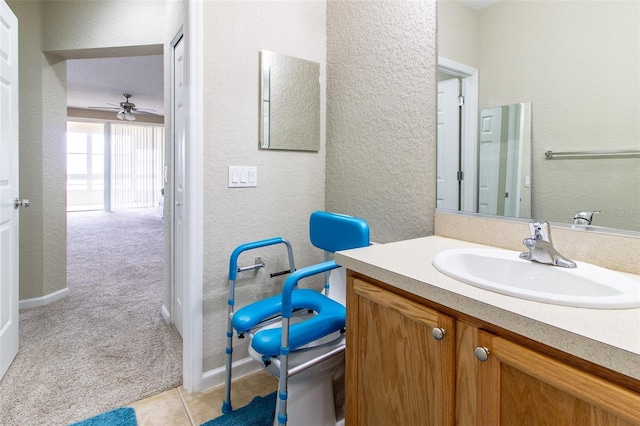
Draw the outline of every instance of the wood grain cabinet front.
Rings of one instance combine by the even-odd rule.
[[[477,390],[478,394],[478,424],[490,426],[557,425],[569,426],[598,425],[624,426],[631,425],[640,425],[640,394],[604,379],[588,373],[561,361],[537,352],[508,340],[479,330],[478,338],[480,350],[489,353],[485,361],[479,361]]]
[[[406,426],[445,426],[449,425],[470,426],[617,426],[640,425],[640,383],[630,378],[631,387],[609,379],[609,375],[595,375],[583,369],[585,361],[563,353],[552,357],[544,346],[516,335],[502,336],[495,333],[496,327],[446,308],[433,309],[434,304],[428,301],[421,303],[393,292],[393,287],[368,281],[349,274],[347,298],[346,403],[346,425],[351,426],[401,425]]]
[[[445,426],[454,424],[455,350],[455,321],[452,317],[445,315],[364,281],[356,279],[350,287],[348,298],[346,369],[346,425],[404,425]]]

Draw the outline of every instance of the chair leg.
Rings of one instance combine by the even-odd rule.
[[[280,351],[281,355],[279,376],[278,397],[279,400],[277,417],[279,426],[286,426],[287,422],[287,406],[288,372],[289,339],[289,331],[290,317],[282,317],[282,341]]]
[[[222,413],[227,414],[233,411],[231,403],[231,382],[232,354],[233,350],[231,341],[232,337],[227,337],[226,360],[226,367],[225,390],[225,398],[223,402],[222,409]]]
[[[234,300],[233,298],[234,294],[235,280],[230,280],[230,296],[228,300],[227,330],[226,335],[226,367],[225,390],[225,398],[222,405],[222,413],[227,414],[233,411],[231,400],[232,359],[233,349],[233,337],[232,320],[234,308]]]

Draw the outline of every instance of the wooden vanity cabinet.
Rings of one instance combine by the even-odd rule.
[[[454,424],[454,400],[455,378],[454,358],[455,344],[455,319],[356,278],[347,295],[348,299],[346,369],[346,425],[384,426],[397,425],[446,426]]]
[[[582,361],[576,358],[574,363],[558,359],[508,338],[484,331],[495,327],[453,312],[445,314],[361,278],[349,276],[347,298],[346,403],[346,425],[388,425],[533,426],[546,425],[579,426],[615,426],[640,425],[640,393],[578,368]],[[434,330],[445,330],[441,340],[436,340]]]
[[[520,426],[525,425],[564,425],[568,426],[599,425],[624,426],[629,425],[640,425],[640,394],[550,357],[495,335],[479,330],[478,335],[481,354],[488,349],[487,361],[479,362],[477,379],[478,405],[478,425]]]

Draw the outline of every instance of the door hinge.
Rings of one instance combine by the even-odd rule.
[[[33,203],[28,199],[21,199],[15,198],[13,201],[13,203],[14,209],[18,209],[20,207],[28,207]]]
[[[462,181],[464,178],[464,172],[462,171],[458,171],[457,174],[457,179],[458,181]]]
[[[460,95],[458,98],[458,102],[460,107],[464,105],[464,102],[465,100],[463,95]]]

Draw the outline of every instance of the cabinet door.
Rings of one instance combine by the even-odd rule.
[[[456,323],[456,368],[455,405],[455,424],[458,426],[472,426],[476,425],[477,413],[477,386],[478,362],[474,354],[474,350],[478,345],[478,328],[466,322],[458,320]]]
[[[489,354],[487,360],[479,363],[478,386],[478,424],[487,426],[558,425],[568,426],[599,425],[624,426],[629,425],[640,425],[640,394],[578,369],[560,361],[485,332],[479,331],[479,348],[488,349]]]
[[[347,310],[347,327],[346,424],[371,426],[380,425],[427,425],[440,426],[453,425],[455,380],[455,323],[454,319],[364,281],[355,278],[349,288]],[[444,336],[439,341],[434,336],[433,328],[444,330]]]

